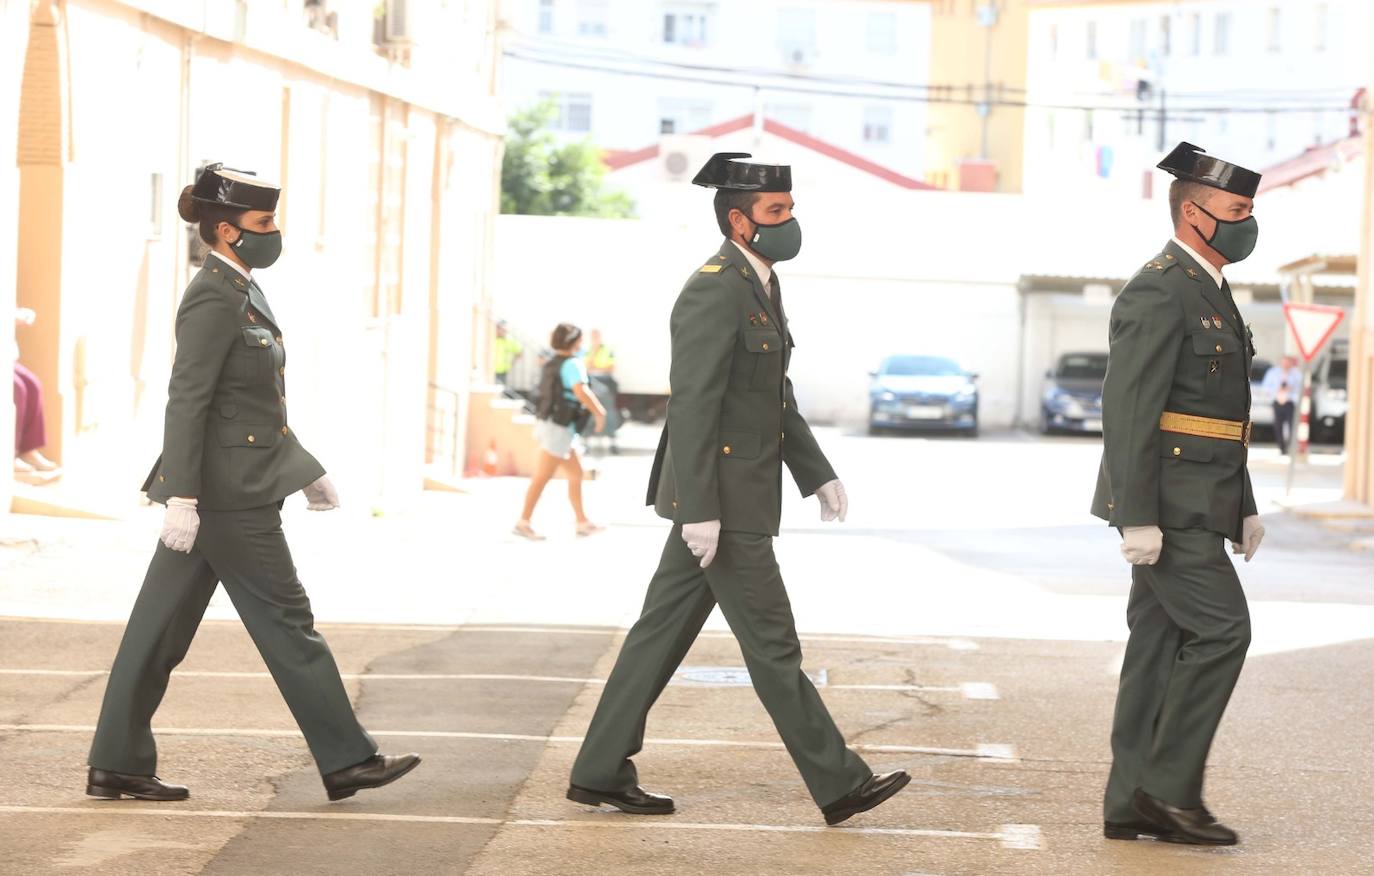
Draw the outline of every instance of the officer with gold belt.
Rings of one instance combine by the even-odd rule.
[[[175,666],[183,659],[218,583],[222,583],[306,738],[331,801],[394,781],[419,764],[418,755],[384,756],[357,720],[330,649],[315,628],[308,597],[300,583],[282,530],[280,510],[286,496],[303,490],[311,511],[338,508],[338,496],[320,463],[304,449],[287,423],[284,342],[276,319],[251,271],[272,266],[281,252],[281,236],[274,217],[280,189],[246,173],[212,165],[182,192],[178,208],[183,219],[195,224],[211,251],[184,294],[176,319],[176,352],[168,394],[162,454],[143,487],[151,500],[167,505],[162,534],[111,670],[89,759],[88,795],[109,799],[180,800],[190,795],[186,787],[164,783],[156,776],[157,752],[150,724]]]
[[[1204,768],[1213,737],[1240,673],[1251,636],[1246,598],[1224,542],[1250,562],[1264,537],[1247,468],[1252,340],[1221,269],[1250,255],[1259,236],[1252,205],[1261,176],[1181,142],[1158,166],[1175,177],[1168,194],[1175,237],[1124,286],[1111,313],[1109,362],[1103,390],[1104,449],[1092,512],[1121,530],[1123,557],[1132,564],[1133,583],[1126,612],[1130,633],[1122,667],[1112,735],[1113,762],[1104,800],[1104,834],[1110,839],[1134,839],[1143,834],[1182,844],[1233,845],[1238,835],[1212,817],[1202,801]]]
[[[803,496],[818,496],[823,521],[843,520],[848,509],[844,490],[797,406],[788,370],[793,344],[774,265],[798,255],[802,232],[793,214],[790,167],[746,161],[748,153],[721,153],[712,157],[693,182],[715,189],[716,223],[727,239],[686,282],[671,315],[670,402],[646,500],[673,524],[639,618],[628,634],[573,767],[568,799],[594,805],[606,803],[632,814],[664,814],[674,811],[674,800],[639,788],[633,757],[642,747],[647,714],[687,653],[712,609],[718,604],[740,646],[751,681],[828,825],[834,825],[882,803],[910,782],[904,770],[877,775],[846,743],[801,665],[802,655],[787,594],[772,546],[780,524],[783,466],[787,467]]]

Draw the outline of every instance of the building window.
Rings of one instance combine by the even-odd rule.
[[[592,99],[591,94],[581,93],[556,93],[542,92],[540,98],[554,102],[556,112],[549,125],[550,129],[572,133],[587,133],[591,131]]]
[[[1086,36],[1086,57],[1090,60],[1096,60],[1098,56],[1097,37],[1097,23],[1091,21],[1087,23]]]
[[[778,11],[779,44],[782,49],[786,63],[796,64],[809,62],[815,55],[817,43],[816,10],[809,8],[788,7]]]
[[[868,51],[876,54],[891,55],[897,53],[897,18],[895,13],[889,12],[870,12],[867,17],[867,45]]]
[[[539,0],[537,29],[540,34],[548,35],[554,33],[554,0]]]
[[[1214,54],[1222,56],[1229,54],[1229,40],[1231,17],[1230,13],[1218,13],[1215,18],[1214,43]]]
[[[1143,67],[1147,59],[1147,22],[1143,19],[1136,19],[1131,22],[1130,29],[1130,59]]]
[[[580,36],[599,37],[608,36],[609,0],[579,0],[578,7],[578,32]]]
[[[705,101],[677,99],[662,99],[658,103],[659,134],[689,133],[700,130],[710,125],[712,116],[712,103]]]
[[[870,144],[889,144],[892,140],[892,131],[894,123],[894,113],[892,107],[882,106],[871,106],[864,109],[863,126],[863,142]]]
[[[1329,4],[1324,2],[1316,5],[1314,12],[1315,40],[1315,51],[1320,52],[1325,52],[1327,48],[1328,34]]]
[[[1171,17],[1167,16],[1163,16],[1160,20],[1160,28],[1159,32],[1160,38],[1160,55],[1166,57],[1170,55],[1172,51],[1172,34]]]
[[[694,6],[674,6],[666,9],[663,16],[663,43],[688,47],[701,47],[706,45],[708,40],[708,13],[706,7]]]
[[[1202,15],[1195,13],[1190,16],[1189,23],[1189,32],[1188,36],[1189,44],[1189,54],[1195,57],[1201,55],[1202,33]]]
[[[1280,51],[1281,43],[1281,28],[1282,24],[1281,15],[1281,10],[1277,7],[1271,7],[1268,12],[1267,39],[1268,50],[1271,52],[1276,52]]]

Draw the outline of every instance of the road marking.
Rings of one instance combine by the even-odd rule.
[[[1006,848],[1041,849],[1039,827],[1032,825],[1004,825],[998,832],[980,832],[926,829],[853,827],[826,827],[814,825],[785,825],[679,822],[662,818],[651,821],[612,816],[600,820],[506,819],[476,817],[347,812],[248,811],[175,809],[165,804],[156,808],[107,802],[81,807],[49,807],[0,805],[0,814],[125,816],[167,818],[209,818],[318,821],[417,823],[506,827],[565,828],[612,830],[660,830],[853,835],[922,838],[996,840]]]
[[[586,627],[555,627],[476,625],[332,623],[317,623],[324,630],[448,632],[554,635],[618,636],[629,631],[624,628]],[[826,643],[892,644],[939,646],[959,651],[979,650],[979,643],[966,638],[918,636],[898,637],[854,636],[825,634],[799,634],[801,642]],[[15,616],[0,616],[0,622],[124,626],[126,621],[47,618]],[[701,632],[698,638],[713,639],[735,639],[733,632],[712,630]],[[241,622],[234,620],[204,620],[200,626],[241,626]]]
[[[434,673],[340,673],[344,681],[495,681],[570,684],[599,686],[607,684],[607,679],[553,676],[507,674]],[[828,684],[823,680],[816,685],[826,690],[883,691],[922,693],[959,693],[966,699],[991,700],[999,699],[996,687],[988,683],[972,682],[955,685],[863,684]],[[0,676],[23,677],[61,677],[84,678],[108,675],[108,670],[75,670],[0,668]],[[202,671],[177,669],[172,676],[177,678],[272,680],[270,673],[259,671]],[[704,688],[749,688],[748,684],[709,683],[675,677],[669,683],[674,686]]]
[[[1014,746],[1000,744],[978,744],[974,749],[965,749],[887,744],[856,744],[849,746],[855,751],[872,753],[909,754],[970,758],[993,762],[1014,762],[1018,760]],[[582,744],[583,737],[449,731],[373,730],[369,734],[375,737],[453,739],[524,742],[548,744]],[[154,734],[169,736],[274,738],[303,738],[299,730],[285,729],[217,728],[154,728]],[[644,745],[679,747],[707,747],[749,750],[785,750],[781,741],[655,738],[644,739]],[[0,732],[57,733],[94,733],[94,725],[25,724],[0,724]]]

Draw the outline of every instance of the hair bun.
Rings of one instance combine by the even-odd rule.
[[[193,186],[187,185],[182,191],[177,204],[178,213],[185,222],[192,223],[200,221],[200,204],[192,198]]]

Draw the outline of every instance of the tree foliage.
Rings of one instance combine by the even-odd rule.
[[[634,215],[634,204],[626,193],[606,190],[604,183],[606,170],[599,148],[588,140],[561,144],[548,127],[558,111],[552,101],[545,101],[518,113],[509,120],[502,171],[501,211],[505,213],[623,218]]]

